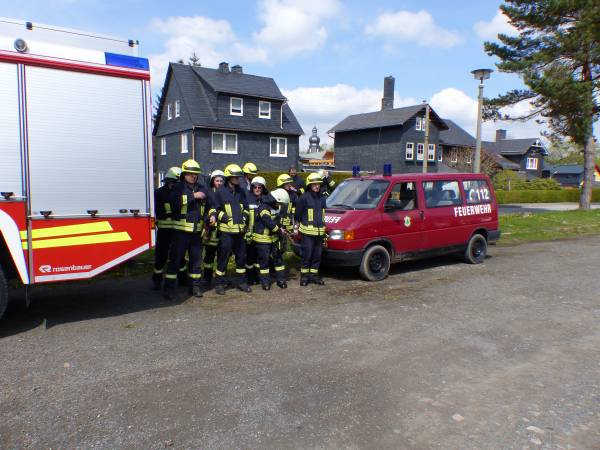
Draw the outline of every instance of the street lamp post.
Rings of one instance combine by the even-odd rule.
[[[482,80],[489,79],[493,70],[489,69],[478,69],[471,71],[475,79],[479,79],[480,81],[478,93],[478,114],[477,119],[476,142],[476,146],[474,158],[473,172],[478,174],[481,170],[481,135],[482,121],[483,99],[483,90],[484,84]]]

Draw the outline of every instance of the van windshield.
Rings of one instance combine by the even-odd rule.
[[[359,210],[374,209],[377,205],[388,188],[389,182],[385,180],[357,179],[350,179],[342,182],[332,193],[327,199],[326,203],[328,208],[356,209]]]

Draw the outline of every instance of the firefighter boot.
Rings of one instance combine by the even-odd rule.
[[[286,281],[278,280],[276,283],[279,288],[286,289],[287,287],[287,283]]]
[[[262,281],[264,282],[261,282],[262,289],[266,291],[270,290],[271,286],[270,282],[266,281]]]
[[[307,286],[309,283],[309,279],[307,275],[301,275],[300,280],[300,286]]]
[[[176,283],[176,279],[165,278],[164,286],[163,295],[166,300],[171,300],[171,301],[175,299]]]
[[[318,275],[314,275],[313,277],[312,275],[310,282],[314,284],[321,285],[325,285],[325,283],[323,279]]]
[[[225,295],[225,284],[223,283],[216,283],[215,286],[215,290],[216,294],[221,295]]]
[[[158,273],[154,272],[152,276],[152,284],[153,282],[152,290],[159,291],[162,289],[162,273]]]
[[[202,287],[200,285],[196,285],[196,284],[192,286],[192,295],[197,298],[201,298],[203,295]]]
[[[251,290],[250,286],[248,285],[246,281],[242,281],[242,282],[237,285],[239,286],[237,286],[240,291],[249,293]]]

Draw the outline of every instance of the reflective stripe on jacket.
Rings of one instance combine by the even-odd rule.
[[[214,198],[214,204],[208,213],[212,216],[215,217],[218,223],[218,228],[220,232],[231,233],[239,233],[243,232],[247,222],[248,216],[248,206],[246,194],[239,186],[232,189],[228,186],[223,186],[215,191]]]
[[[155,216],[156,224],[159,229],[167,229],[172,228],[172,222],[170,200],[171,189],[166,184],[161,187],[154,190],[154,194]]]
[[[175,185],[171,191],[170,200],[170,204],[172,212],[172,228],[176,230],[188,232],[203,232],[208,199],[208,193],[205,187],[197,183],[190,185],[183,180]],[[206,195],[206,199],[202,200],[194,198],[194,192],[202,192]]]
[[[255,217],[254,226],[252,232],[252,240],[257,243],[269,244],[276,241],[278,238],[279,224],[278,226],[279,218],[276,211],[271,210],[269,206],[265,204],[260,204],[255,210]]]

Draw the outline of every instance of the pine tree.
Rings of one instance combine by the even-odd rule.
[[[196,55],[195,50],[190,57],[188,63],[189,65],[194,66],[201,66],[200,59],[197,55]]]
[[[584,148],[584,183],[580,199],[580,208],[590,209],[594,163],[594,148],[593,125],[600,112],[600,2],[596,0],[506,0],[500,8],[518,32],[518,36],[498,35],[500,43],[486,42],[484,46],[486,52],[501,59],[497,66],[500,71],[519,74],[528,89],[513,90],[490,100],[486,99],[484,115],[487,119],[522,120],[533,118],[548,123],[554,138],[567,138]],[[522,116],[509,116],[501,113],[501,108],[521,102],[528,101],[533,108],[532,113]]]

